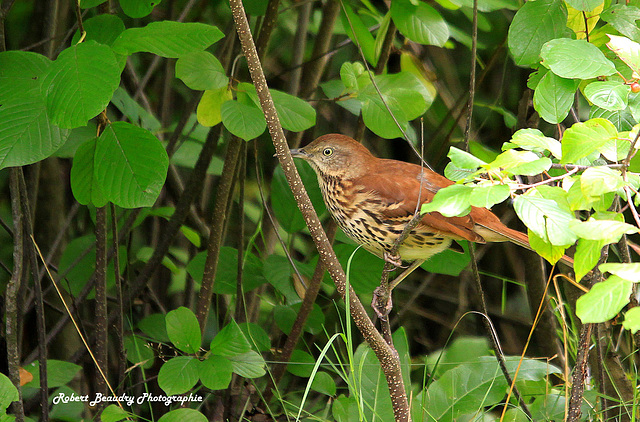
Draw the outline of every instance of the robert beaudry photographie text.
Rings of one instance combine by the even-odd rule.
[[[145,393],[139,396],[135,396],[123,394],[118,396],[110,395],[104,395],[98,392],[93,398],[89,398],[89,395],[66,394],[61,392],[53,398],[53,404],[76,402],[86,402],[92,407],[104,402],[113,403],[119,402],[124,405],[130,406],[134,403],[141,405],[145,402],[162,402],[167,406],[177,402],[183,404],[187,402],[203,402],[203,396],[191,394],[185,395],[168,396]]]

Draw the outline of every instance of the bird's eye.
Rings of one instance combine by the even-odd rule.
[[[328,157],[329,155],[330,157],[333,153],[333,148],[325,148],[323,151],[323,155]]]

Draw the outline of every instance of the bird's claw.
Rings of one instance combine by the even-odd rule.
[[[391,295],[387,294],[384,294],[384,290],[379,286],[374,290],[373,294],[371,306],[376,314],[381,320],[386,321],[393,307]]]
[[[384,261],[395,266],[399,268],[402,267],[402,260],[399,254],[393,254],[387,251],[383,251],[383,257]]]

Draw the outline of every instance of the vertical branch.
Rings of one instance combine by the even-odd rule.
[[[205,328],[213,293],[213,289],[218,263],[219,254],[223,237],[224,225],[226,220],[228,199],[233,185],[233,181],[241,145],[243,141],[234,136],[229,143],[224,161],[222,173],[216,194],[216,199],[212,215],[203,278],[196,309],[196,315],[202,331]]]
[[[289,86],[288,91],[291,95],[297,95],[300,89],[300,81],[302,74],[302,70],[301,66],[304,58],[304,53],[306,49],[309,20],[313,3],[308,1],[298,7],[298,16],[296,33],[294,38],[293,47],[293,53],[290,65],[293,69],[290,74]]]
[[[239,186],[238,199],[238,216],[239,222],[237,232],[238,243],[237,247],[238,253],[237,278],[236,282],[237,292],[235,315],[235,319],[237,323],[246,322],[246,305],[244,295],[243,282],[244,250],[244,199],[245,189],[247,148],[246,143],[242,143],[239,155],[238,182]]]
[[[265,79],[241,0],[230,0],[230,5],[236,27],[252,80],[255,86],[268,127],[278,158],[319,253],[320,258],[334,280],[338,292],[344,299],[347,291],[346,277],[317,216],[294,164]],[[388,386],[396,422],[410,421],[411,417],[398,355],[389,347],[374,326],[353,289],[349,285],[349,305],[354,322],[380,361]]]
[[[96,343],[96,364],[99,368],[96,372],[96,392],[104,395],[108,395],[107,381],[100,376],[100,369],[104,374],[108,374],[108,341],[107,286],[107,206],[96,208],[96,220],[95,233],[96,237],[95,286],[95,321]]]
[[[581,330],[575,367],[573,372],[571,396],[569,404],[569,412],[567,416],[567,422],[576,422],[580,420],[582,399],[587,375],[587,365],[590,346],[590,341],[593,324],[584,324]]]
[[[38,345],[38,353],[40,376],[40,389],[41,421],[49,421],[48,396],[46,329],[42,288],[40,280],[38,276],[36,252],[34,243],[30,242],[28,252],[33,275],[36,300],[36,321]],[[34,239],[31,218],[31,211],[28,198],[29,197],[22,168],[20,167],[12,170],[17,172],[17,176],[19,184],[20,200],[22,212],[22,222],[25,238]]]
[[[113,253],[114,271],[116,291],[117,313],[115,325],[116,333],[118,357],[117,380],[118,392],[121,393],[124,387],[123,383],[126,369],[126,357],[123,340],[124,338],[124,321],[123,323],[124,310],[120,272],[119,247],[119,239],[115,205],[110,203],[112,238],[113,245],[112,246]],[[110,258],[107,255],[107,260]]]
[[[280,5],[280,0],[269,0],[263,22],[257,37],[256,46],[260,59],[262,60],[267,50],[269,41],[274,27],[277,22],[279,3]]]
[[[20,355],[18,343],[18,317],[19,313],[18,298],[18,292],[23,275],[24,251],[24,232],[22,224],[22,218],[21,201],[19,189],[18,168],[12,168],[10,175],[11,208],[14,227],[13,234],[14,245],[13,250],[13,271],[5,293],[5,316],[6,326],[5,331],[7,346],[7,354],[10,379],[18,391],[18,400],[12,405],[14,414],[18,422],[23,422],[25,417],[20,380]]]

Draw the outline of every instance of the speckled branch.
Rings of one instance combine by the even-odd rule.
[[[346,288],[346,277],[317,216],[294,164],[265,79],[241,0],[230,0],[230,5],[243,51],[247,61],[250,74],[258,95],[278,158],[319,253],[320,258],[326,267],[333,280],[340,295],[345,298]],[[349,298],[351,314],[354,322],[380,361],[389,387],[395,417],[395,421],[410,421],[411,417],[401,372],[399,358],[386,343],[371,321],[353,289],[349,287]]]

